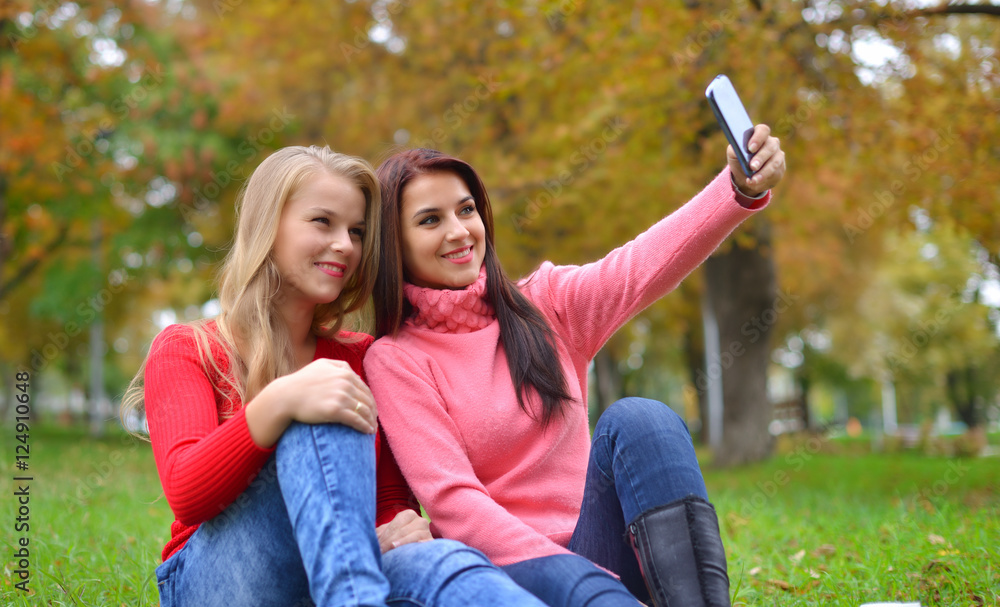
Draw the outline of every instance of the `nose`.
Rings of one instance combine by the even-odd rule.
[[[347,256],[352,253],[355,245],[352,239],[348,229],[345,227],[335,231],[334,235],[330,243],[330,247],[332,251]]]
[[[458,241],[466,239],[470,233],[463,221],[455,215],[451,215],[448,220],[446,236],[449,241]]]

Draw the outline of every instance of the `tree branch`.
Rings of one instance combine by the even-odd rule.
[[[956,14],[964,14],[969,15],[974,14],[1000,17],[1000,5],[984,4],[955,4],[949,3],[936,7],[931,7],[912,11],[908,11],[903,14],[914,16],[934,16]]]
[[[41,258],[34,258],[20,267],[12,278],[8,281],[0,286],[0,300],[4,299],[8,294],[31,275],[41,263]],[[58,233],[45,245],[45,249],[50,252],[64,244],[67,238],[70,229],[69,224],[63,224],[60,228]]]

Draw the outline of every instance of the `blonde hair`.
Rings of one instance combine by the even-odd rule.
[[[189,323],[196,338],[204,370],[213,380],[214,388],[228,399],[224,410],[220,414],[221,419],[231,416],[239,403],[247,403],[273,380],[294,371],[294,357],[287,327],[276,311],[282,281],[272,255],[283,208],[287,200],[314,175],[325,174],[346,178],[364,193],[366,230],[360,264],[336,300],[316,307],[311,328],[317,336],[336,339],[347,315],[361,309],[370,298],[379,261],[380,191],[373,167],[363,159],[334,152],[329,147],[291,146],[276,151],[260,164],[238,194],[236,205],[236,229],[233,243],[219,272],[219,301],[221,310],[216,320],[216,332],[208,329],[209,319]],[[143,378],[148,355],[125,393],[121,408],[122,420],[132,411],[141,411],[144,398]],[[227,373],[220,366],[215,353],[220,349],[231,362]]]

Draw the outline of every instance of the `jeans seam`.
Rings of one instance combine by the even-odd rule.
[[[621,465],[624,470],[626,483],[631,494],[632,502],[641,509],[640,502],[633,481],[633,476],[628,466],[626,458],[622,457],[620,459]],[[616,490],[620,491],[622,484],[616,477],[614,482]],[[624,515],[625,506],[619,492],[619,501]],[[612,471],[614,471],[615,463],[619,458],[615,457],[612,461]],[[630,521],[626,515],[624,524],[628,525]],[[624,447],[619,447],[616,442],[616,451]]]
[[[599,473],[608,481],[613,485],[615,484],[614,467],[614,456],[613,452],[608,453],[608,458],[610,461],[611,471],[612,473],[610,477],[605,472],[601,466],[596,466]],[[592,445],[596,445],[599,440],[604,439],[607,444],[612,442],[610,437],[606,432],[592,438]]]
[[[314,430],[310,425],[309,429],[310,441],[315,450],[316,456],[323,470],[323,484],[329,500],[332,506],[339,504],[336,498],[336,492],[332,490],[328,482],[329,476],[326,472],[330,463],[324,456],[323,450],[319,448]],[[349,558],[347,564],[349,591],[356,602],[359,596],[354,578],[354,574],[351,560]],[[331,517],[336,525],[335,531],[338,537],[343,536],[344,532],[342,528],[342,517],[337,507],[333,508],[335,516]]]

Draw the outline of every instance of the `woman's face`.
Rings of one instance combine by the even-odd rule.
[[[281,291],[286,297],[307,305],[325,304],[336,300],[347,282],[359,266],[362,253],[362,242],[365,232],[365,196],[355,184],[346,178],[325,173],[319,173],[309,179],[290,196],[283,208],[273,249],[273,256],[281,278]]]
[[[477,280],[485,256],[486,242],[485,227],[474,200],[463,180],[453,173],[441,172],[421,175],[413,179],[404,189],[402,199],[401,221],[403,261],[407,280],[418,286],[445,289],[458,289],[466,287]]]

